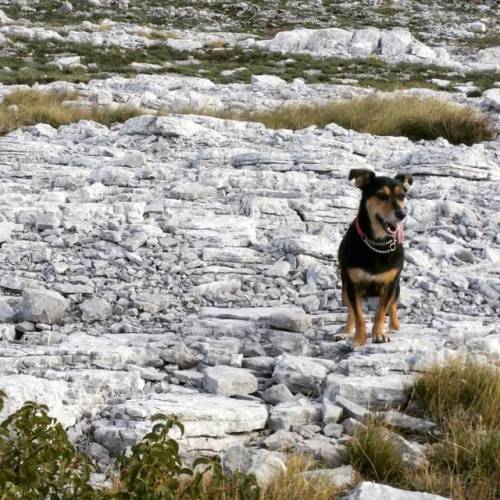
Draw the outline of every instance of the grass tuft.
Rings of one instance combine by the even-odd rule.
[[[33,90],[17,90],[7,95],[0,105],[0,134],[5,134],[20,127],[34,125],[38,123],[45,123],[57,127],[84,120],[91,120],[108,126],[114,123],[123,122],[142,113],[139,109],[127,106],[107,107],[102,106],[84,107],[65,106],[63,101],[78,100],[77,94],[72,94],[52,92],[44,92]]]
[[[476,363],[465,364],[457,359],[445,365],[433,367],[419,378],[413,386],[412,397],[429,417],[441,424],[445,424],[458,416],[473,423],[480,424],[500,431],[500,372],[494,367]]]
[[[337,101],[324,104],[307,104],[284,106],[269,111],[259,112],[246,112],[226,113],[223,117],[264,123],[268,128],[279,129],[301,129],[314,125],[322,127],[330,123],[336,123],[345,128],[376,135],[405,136],[412,140],[431,140],[442,137],[454,144],[473,144],[477,142],[495,139],[496,133],[492,120],[487,116],[467,107],[436,99],[423,99],[416,97],[404,97],[390,98],[370,96],[346,101]]]
[[[453,361],[445,365],[433,367],[416,380],[412,389],[412,398],[425,416],[439,423],[442,433],[437,441],[428,443],[426,454],[430,464],[422,470],[408,470],[400,465],[397,452],[384,435],[384,428],[375,422],[368,423],[366,427],[355,433],[351,442],[347,446],[347,458],[365,478],[381,481],[403,489],[432,492],[458,500],[497,500],[500,496],[500,372],[496,367],[473,363],[466,364],[459,361]]]
[[[373,480],[379,482],[391,482],[396,480],[401,476],[403,472],[400,455],[394,444],[387,439],[387,434],[384,432],[385,428],[375,422],[370,422],[364,427],[356,431],[351,441],[347,444],[346,459],[350,463],[361,473],[364,478]]]
[[[307,498],[309,500],[333,500],[340,499],[344,492],[331,484],[325,479],[321,477],[310,479],[306,478],[303,474],[304,472],[317,469],[321,467],[311,459],[302,455],[289,455],[287,462],[287,470],[285,474],[276,478],[262,494],[261,500],[302,500]]]

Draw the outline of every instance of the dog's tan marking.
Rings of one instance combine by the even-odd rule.
[[[389,307],[390,329],[394,331],[399,331],[400,327],[400,322],[398,317],[397,308],[397,304],[396,300],[393,300],[390,305]]]
[[[355,320],[355,328],[356,332],[354,340],[354,345],[361,346],[365,344],[367,339],[366,330],[366,325],[361,303],[361,297],[359,292],[355,287],[355,292],[354,303],[352,304]]]
[[[380,223],[377,219],[376,215],[377,213],[381,215],[386,219],[390,217],[393,211],[393,208],[389,200],[381,200],[375,196],[371,196],[366,202],[366,206],[368,214],[370,221],[371,228],[375,239],[383,239],[387,237],[387,234],[384,229]]]
[[[353,283],[358,284],[367,285],[373,283],[384,285],[390,284],[396,277],[400,271],[397,267],[385,272],[377,274],[372,274],[360,268],[348,268],[347,271],[349,277]]]
[[[344,333],[348,335],[352,335],[354,333],[355,327],[355,323],[354,312],[346,291],[344,289],[343,294],[343,300],[348,309],[346,324],[344,328]]]
[[[376,343],[379,342],[388,342],[389,338],[385,330],[384,319],[389,305],[394,297],[390,290],[388,286],[384,286],[381,292],[379,299],[379,304],[375,316],[372,331],[372,341]]]

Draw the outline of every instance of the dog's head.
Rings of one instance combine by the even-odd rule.
[[[398,174],[393,178],[380,176],[376,176],[373,171],[366,169],[352,169],[349,174],[349,180],[355,179],[355,185],[362,190],[361,206],[364,206],[368,215],[374,236],[381,239],[387,235],[394,235],[398,224],[406,217],[406,194],[410,188],[413,182],[413,177],[408,174]]]

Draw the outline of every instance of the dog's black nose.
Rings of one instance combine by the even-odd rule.
[[[403,220],[404,219],[406,215],[405,211],[401,210],[397,210],[395,211],[395,215],[399,220]]]

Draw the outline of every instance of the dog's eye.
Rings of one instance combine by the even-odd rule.
[[[403,193],[401,193],[397,195],[397,199],[400,201],[404,201],[406,197]]]
[[[376,195],[379,199],[384,201],[389,199],[387,198],[389,198],[387,194],[383,193],[376,193]]]

